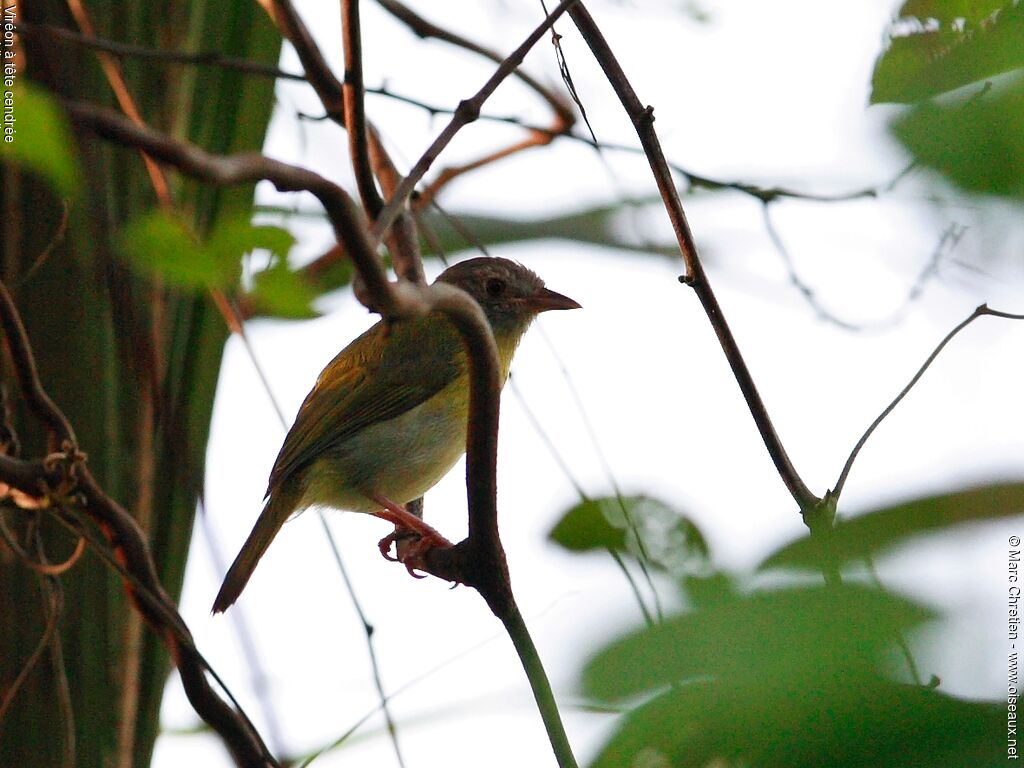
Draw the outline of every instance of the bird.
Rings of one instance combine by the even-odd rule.
[[[388,560],[391,543],[416,536],[415,553],[452,544],[402,505],[419,498],[445,476],[465,451],[469,395],[467,359],[458,330],[441,312],[433,311],[412,319],[392,321],[382,319],[349,344],[325,367],[302,404],[273,465],[261,514],[227,573],[213,605],[213,613],[221,613],[237,600],[267,548],[288,519],[311,505],[372,514],[394,524],[396,530],[378,543]],[[547,288],[537,273],[506,258],[483,256],[462,261],[444,270],[436,280],[462,289],[481,306],[497,344],[503,386],[520,340],[540,312],[581,308],[575,300]],[[412,557],[404,559],[412,575]]]

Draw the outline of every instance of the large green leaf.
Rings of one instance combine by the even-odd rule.
[[[691,766],[697,768],[720,764],[767,768],[840,767],[987,766],[1006,759],[1005,746],[992,739],[1005,725],[1005,705],[961,700],[925,688],[897,683],[886,677],[887,662],[898,638],[934,617],[932,612],[914,602],[863,586],[811,587],[734,596],[632,633],[599,651],[585,668],[582,681],[585,692],[603,702],[636,702],[591,764],[595,768]]]
[[[851,669],[870,669],[882,651],[890,645],[897,633],[916,627],[934,615],[928,610],[902,598],[855,585],[836,588],[826,586],[742,595],[637,631],[607,646],[588,663],[583,675],[584,691],[601,700],[620,700],[682,682],[710,677],[741,680],[757,680],[765,684],[785,686],[792,676],[812,675],[839,662]]]
[[[696,682],[671,689],[628,714],[591,764],[592,768],[648,767],[653,768],[704,768],[715,765],[738,765],[756,768],[979,768],[1007,764],[1006,748],[996,736],[1006,730],[1005,703],[967,701],[926,689],[890,683],[832,665],[817,670],[808,668],[782,688],[769,688],[753,672],[745,678]],[[819,636],[819,642],[828,645],[830,636]]]
[[[1000,519],[1024,514],[1024,483],[1000,483],[915,499],[893,506],[871,511],[843,521],[831,536],[804,536],[768,556],[761,564],[761,568],[785,567],[820,571],[827,563],[844,564],[882,553],[926,535],[944,531],[966,523]]]
[[[1008,2],[929,1],[906,4],[899,15],[938,19],[943,23],[933,26],[899,24],[886,49],[877,60],[872,79],[871,103],[911,103],[935,96],[996,75],[1024,67],[1024,5]],[[991,19],[993,10],[1000,11]]]
[[[892,123],[892,131],[921,165],[939,172],[950,182],[968,192],[1024,199],[1024,73],[1012,82],[992,91],[981,98],[961,100],[953,103],[921,105]]]

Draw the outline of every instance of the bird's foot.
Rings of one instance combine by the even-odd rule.
[[[426,534],[396,525],[395,531],[378,541],[378,546],[383,557],[391,562],[402,562],[414,578],[425,578],[425,574],[417,573],[417,569],[422,570],[424,562],[423,557],[429,551],[436,548],[447,548],[452,546],[451,542],[435,531],[433,534]],[[404,551],[397,556],[392,556],[390,552],[392,544],[396,544],[405,541],[411,541]]]
[[[395,525],[395,530],[377,543],[384,559],[403,562],[410,574],[416,578],[425,578],[424,574],[416,573],[417,568],[422,570],[426,553],[434,548],[449,548],[453,546],[451,542],[421,519],[410,513],[401,506],[383,497],[373,498],[385,508],[373,514],[382,519],[387,520]],[[396,549],[397,558],[390,555],[391,545],[411,538],[416,538],[407,548],[405,552],[398,553]]]

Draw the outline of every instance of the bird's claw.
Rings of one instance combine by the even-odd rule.
[[[396,526],[395,531],[378,541],[378,547],[383,557],[391,562],[401,562],[406,568],[409,574],[415,578],[420,579],[426,578],[427,573],[418,573],[417,569],[423,570],[423,556],[429,551],[436,548],[447,548],[452,546],[451,542],[439,535],[433,536],[425,536],[415,531]],[[405,552],[396,557],[390,554],[391,545],[408,539],[414,539]]]

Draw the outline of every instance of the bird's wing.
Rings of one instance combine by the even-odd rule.
[[[457,378],[465,369],[464,355],[457,332],[449,322],[437,316],[429,316],[389,325],[379,322],[341,351],[323,371],[302,405],[279,453],[270,477],[268,494],[295,472],[330,448],[371,424],[393,419],[427,400]]]

